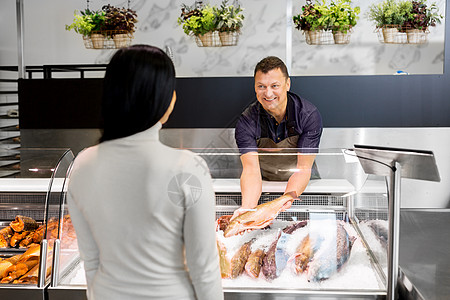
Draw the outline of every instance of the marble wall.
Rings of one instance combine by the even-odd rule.
[[[430,29],[429,42],[423,45],[389,45],[380,43],[372,25],[367,19],[365,15],[370,4],[378,1],[353,0],[354,4],[361,7],[360,19],[348,45],[323,45],[315,46],[307,45],[301,32],[293,28],[289,13],[298,14],[305,0],[240,0],[245,15],[244,26],[237,46],[212,48],[197,47],[192,37],[186,36],[177,21],[182,3],[191,4],[195,1],[177,0],[158,1],[154,0],[131,0],[130,4],[132,9],[136,10],[138,15],[137,31],[133,43],[148,43],[162,48],[171,47],[178,77],[191,77],[252,76],[255,64],[262,58],[268,55],[276,55],[291,64],[290,73],[295,76],[328,75],[388,75],[400,70],[413,74],[442,74],[444,62],[444,35],[445,25],[441,24]],[[86,8],[86,2],[79,0],[23,0],[25,17],[24,50],[25,65],[107,63],[114,50],[88,50],[84,48],[81,36],[73,32],[65,31],[64,26],[72,22],[74,9],[82,10]],[[17,37],[14,29],[16,13],[15,1],[2,1],[2,8],[0,12],[0,65],[17,65]],[[98,9],[108,3],[118,6],[127,6],[127,1],[103,0],[90,0],[90,9]],[[441,14],[445,15],[445,0],[437,0]],[[220,5],[221,0],[209,0],[211,4]],[[287,53],[292,53],[292,57],[286,57]]]

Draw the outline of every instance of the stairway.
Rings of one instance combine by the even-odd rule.
[[[20,143],[19,115],[18,100],[18,89],[17,70],[14,71],[6,67],[0,67],[0,177],[13,177],[20,173],[20,151],[19,153]]]

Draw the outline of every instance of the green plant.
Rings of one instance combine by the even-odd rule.
[[[216,16],[214,12],[214,8],[208,5],[204,6],[198,6],[194,5],[191,7],[182,4],[182,11],[181,15],[178,19],[178,24],[181,25],[184,31],[187,35],[193,34],[194,35],[202,35],[208,32],[216,30]]]
[[[371,21],[375,22],[377,28],[381,28],[387,25],[395,25],[402,26],[410,17],[411,12],[412,8],[412,3],[408,0],[401,1],[393,0],[386,0],[382,2],[377,4],[373,4],[369,6],[369,10],[367,14],[367,18]]]
[[[336,32],[340,32],[347,33],[349,29],[356,25],[359,17],[357,16],[360,12],[360,7],[351,8],[351,0],[338,0],[336,1],[332,1],[329,8],[330,16],[330,22],[332,31]]]
[[[76,33],[81,34],[84,36],[90,36],[92,31],[102,30],[104,26],[105,22],[105,13],[102,11],[93,11],[86,9],[85,11],[81,11],[79,15],[77,9],[74,13],[74,18],[73,23],[69,25],[65,25],[65,29],[69,31],[73,29]]]
[[[214,12],[216,16],[216,23],[217,21],[216,28],[221,32],[234,32],[239,31],[243,24],[244,16],[240,13],[244,10],[238,5],[236,6],[232,5],[228,5],[228,0],[223,0],[220,8],[214,8]]]
[[[296,26],[298,30],[310,31],[319,30],[330,30],[330,11],[325,2],[321,3],[317,2],[313,4],[312,0],[307,0],[305,5],[302,8],[302,13],[295,16],[293,16],[293,21]]]
[[[137,16],[136,11],[129,9],[122,8],[118,8],[109,4],[102,7],[102,10],[105,14],[105,23],[104,30],[125,31],[128,33],[134,33],[136,28],[135,27],[135,23],[137,23]]]
[[[434,26],[438,23],[440,23],[443,16],[438,13],[439,9],[434,2],[428,8],[425,1],[412,1],[412,8],[410,13],[409,18],[403,25],[407,28],[425,30],[430,26]]]

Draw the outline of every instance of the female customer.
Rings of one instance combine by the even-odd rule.
[[[159,142],[159,131],[168,118],[175,104],[175,73],[173,63],[163,51],[155,47],[144,45],[137,45],[116,51],[106,69],[102,106],[104,122],[104,131],[100,144],[86,149],[77,156],[71,172],[68,193],[69,210],[76,230],[80,254],[85,266],[88,299],[223,299],[218,256],[215,239],[214,212],[214,195],[210,175],[204,161],[189,151],[170,148]]]

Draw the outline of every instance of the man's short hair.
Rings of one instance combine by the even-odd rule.
[[[272,70],[279,68],[287,80],[288,76],[289,77],[286,65],[284,63],[280,58],[273,56],[269,56],[259,61],[255,68],[254,74],[255,76],[258,71],[260,71],[265,74]]]

